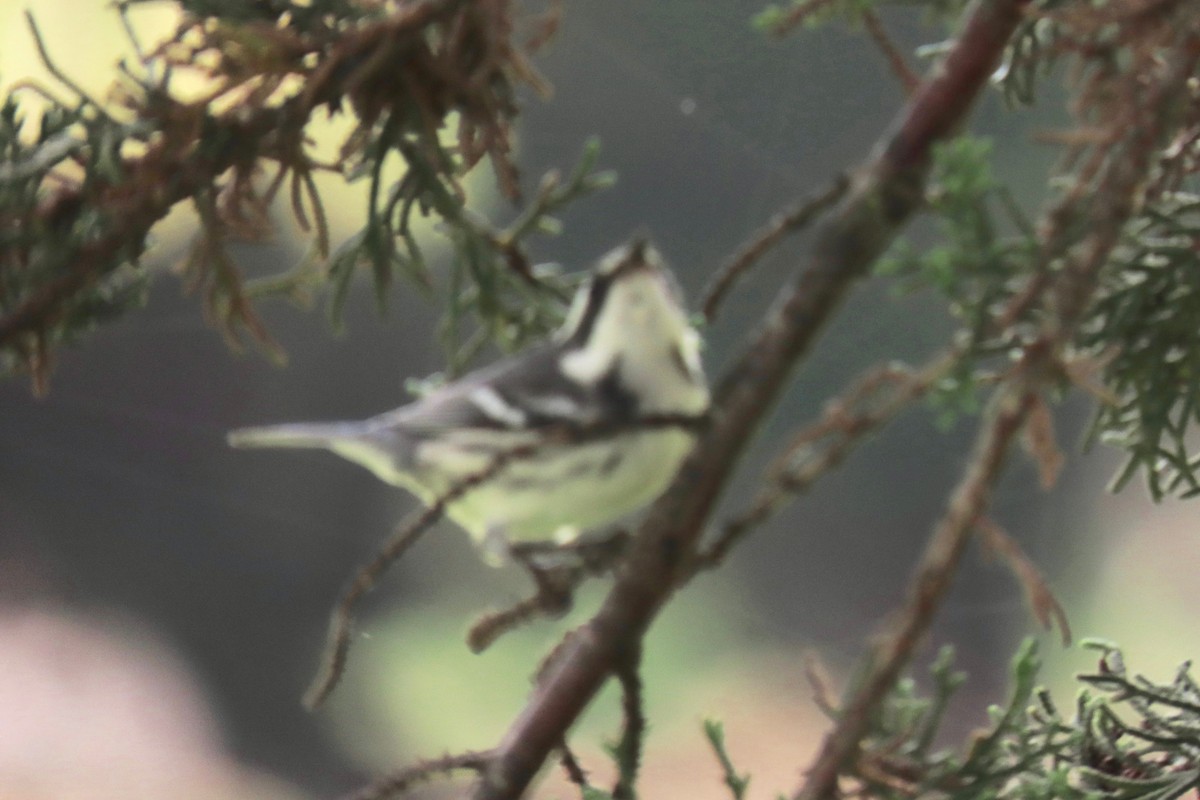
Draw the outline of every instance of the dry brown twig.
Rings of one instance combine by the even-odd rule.
[[[341,800],[386,800],[405,794],[414,788],[438,777],[464,771],[471,772],[479,772],[484,768],[491,754],[486,751],[472,751],[423,761],[346,796]]]
[[[560,758],[560,763],[569,782],[578,787],[582,788],[590,786],[586,773],[580,764],[578,759],[569,747],[564,744],[560,744],[559,750]]]
[[[860,12],[864,27],[880,51],[884,56],[893,74],[901,84],[907,94],[911,95],[920,84],[920,76],[910,68],[905,57],[899,47],[893,42],[881,20],[873,10],[867,8]]]
[[[611,572],[627,548],[629,537],[623,530],[597,540],[587,540],[565,544],[551,543],[545,547],[531,548],[524,544],[512,544],[511,551],[514,560],[525,569],[533,581],[535,589],[533,594],[503,609],[485,614],[473,623],[467,635],[468,647],[475,653],[480,653],[507,632],[541,617],[558,617],[569,611],[573,604],[574,593],[585,580]],[[547,566],[539,564],[539,555],[545,555],[557,562]]]
[[[1020,546],[1004,529],[993,520],[982,515],[976,522],[976,530],[981,534],[985,547],[1003,560],[1021,586],[1032,614],[1045,630],[1058,629],[1063,646],[1069,646],[1072,638],[1067,614],[1037,567]]]
[[[828,671],[815,652],[808,651],[802,654],[801,661],[805,678],[811,690],[811,697],[815,706],[823,713],[830,718],[836,718],[837,712],[836,696],[829,678]]]

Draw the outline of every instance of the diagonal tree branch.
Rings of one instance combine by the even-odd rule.
[[[823,221],[795,282],[786,287],[717,390],[711,429],[704,434],[669,490],[655,503],[634,539],[631,552],[601,608],[588,623],[571,633],[547,666],[528,703],[494,751],[473,795],[479,800],[519,797],[568,729],[622,661],[623,654],[640,639],[675,589],[692,556],[714,504],[744,447],[780,393],[794,364],[805,354],[850,289],[895,236],[920,203],[932,146],[958,129],[997,64],[1028,0],[984,0],[973,7],[966,25],[946,59],[920,87],[871,158],[853,179],[848,195]]]

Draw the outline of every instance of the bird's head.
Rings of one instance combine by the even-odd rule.
[[[699,355],[700,339],[689,322],[675,278],[656,249],[645,238],[636,240],[614,250],[601,259],[590,278],[579,290],[567,319],[557,337],[570,356],[565,366],[579,379],[596,378],[608,371],[619,359],[624,365],[646,372],[659,369],[675,372],[686,382],[704,384]]]

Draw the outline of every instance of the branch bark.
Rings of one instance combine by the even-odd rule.
[[[669,490],[652,507],[635,538],[629,556],[596,616],[566,638],[544,671],[528,703],[493,753],[472,795],[479,800],[500,800],[520,796],[578,716],[633,649],[677,587],[696,549],[710,511],[743,449],[784,387],[790,371],[809,348],[851,288],[920,205],[932,146],[958,129],[995,68],[1028,0],[983,0],[972,8],[963,31],[945,60],[922,85],[852,182],[849,194],[824,220],[794,282],[785,288],[716,391],[712,426],[702,437]]]

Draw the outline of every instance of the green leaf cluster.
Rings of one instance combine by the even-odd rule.
[[[858,758],[844,767],[843,780],[848,795],[888,800],[1170,800],[1200,787],[1200,689],[1185,663],[1170,683],[1162,684],[1128,674],[1120,651],[1110,643],[1091,641],[1083,645],[1100,653],[1098,672],[1077,677],[1083,686],[1075,702],[1073,718],[1067,719],[1037,682],[1041,665],[1035,640],[1025,640],[1011,661],[1009,691],[1005,703],[988,708],[988,725],[974,733],[963,747],[942,746],[944,720],[953,698],[966,682],[966,675],[954,667],[953,648],[944,648],[932,664],[924,692],[912,677],[898,681],[872,718]],[[720,724],[709,721],[704,725],[734,798],[741,798],[749,779],[730,762]]]
[[[1004,353],[1005,341],[997,338],[993,322],[1029,271],[1035,252],[1035,241],[1028,222],[1020,214],[1004,186],[994,176],[991,164],[993,145],[989,138],[965,135],[935,146],[927,209],[937,229],[932,244],[919,249],[910,239],[899,239],[876,266],[877,274],[895,279],[898,292],[933,290],[945,298],[948,310],[959,326],[957,338],[962,357],[951,373],[937,383],[928,398],[944,428],[960,415],[977,413],[981,405],[978,397],[979,365],[984,358]]]
[[[1200,694],[1185,664],[1170,684],[1162,685],[1126,674],[1120,652],[1111,644],[1090,642],[1084,646],[1101,651],[1100,672],[1077,678],[1087,687],[1077,696],[1074,719],[1066,719],[1037,681],[1041,663],[1034,640],[1026,640],[1012,660],[1010,689],[1006,703],[989,708],[989,727],[974,734],[967,747],[957,750],[931,749],[951,695],[962,685],[963,675],[952,670],[950,653],[944,650],[932,669],[931,694],[922,696],[911,681],[900,682],[878,715],[855,773],[872,797],[897,799],[915,796],[951,800],[1098,800],[1105,797],[1126,800],[1165,800],[1184,794],[1200,781]]]
[[[27,304],[35,305],[66,275],[72,252],[69,246],[86,247],[104,235],[116,221],[104,207],[87,208],[84,213],[73,213],[75,209],[46,207],[42,185],[51,171],[68,159],[80,164],[85,174],[84,191],[91,175],[95,181],[120,180],[122,172],[117,150],[123,140],[142,136],[137,127],[93,114],[86,103],[53,106],[32,120],[11,94],[0,103],[0,318]],[[146,242],[134,239],[123,243],[116,255],[70,293],[55,313],[54,324],[36,335],[15,340],[11,346],[0,348],[0,375],[12,373],[30,363],[47,366],[56,347],[74,342],[98,326],[146,303],[149,273],[138,261]]]
[[[989,334],[986,326],[998,302],[1012,293],[1012,279],[1027,270],[1033,246],[1025,219],[1016,215],[1017,234],[997,219],[996,205],[1015,215],[1016,211],[1005,190],[994,178],[991,166],[993,146],[990,139],[964,135],[934,147],[931,187],[927,194],[927,209],[938,229],[935,243],[920,250],[907,239],[899,240],[875,268],[879,274],[896,278],[902,292],[931,288],[947,298],[950,311],[977,345]]]
[[[1200,238],[1200,194],[1178,191],[1168,193],[1144,210],[1125,231],[1125,239],[1107,273],[1101,293],[1090,315],[1081,344],[1105,360],[1105,384],[1113,399],[1099,408],[1091,431],[1094,437],[1125,450],[1129,457],[1113,484],[1118,490],[1139,472],[1145,475],[1149,489],[1156,499],[1170,493],[1189,497],[1200,493],[1200,460],[1190,434],[1200,417],[1200,259],[1196,248]]]
[[[364,160],[371,182],[366,226],[330,254],[329,275],[333,291],[330,309],[335,324],[340,324],[343,306],[353,278],[361,267],[369,267],[380,308],[384,308],[394,274],[400,273],[417,286],[431,290],[435,281],[415,231],[415,218],[433,215],[447,224],[442,231],[452,244],[455,257],[449,266],[442,332],[448,358],[448,373],[455,374],[467,365],[481,348],[491,342],[508,352],[542,336],[558,325],[579,276],[565,274],[555,267],[528,264],[522,247],[533,234],[557,234],[561,227],[554,214],[581,197],[612,185],[615,179],[611,173],[597,170],[599,141],[589,140],[579,161],[565,179],[552,172],[544,178],[536,197],[503,230],[494,227],[471,208],[467,199],[445,176],[464,172],[452,151],[436,143],[430,149],[401,134],[386,122],[375,133]],[[406,168],[402,177],[385,190],[381,177],[383,163],[393,149],[402,154]],[[440,165],[430,164],[426,152],[436,152]]]

